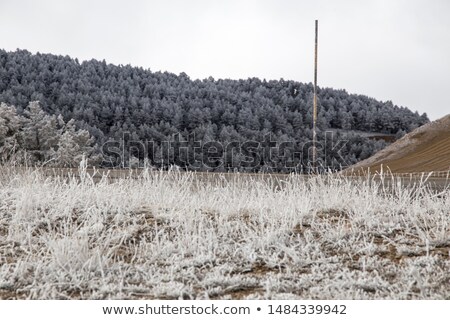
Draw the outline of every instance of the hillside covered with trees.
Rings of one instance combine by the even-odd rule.
[[[193,170],[229,171],[227,170],[289,172],[295,170],[304,171],[308,165],[312,134],[312,85],[282,79],[269,81],[252,78],[243,80],[217,79],[192,80],[184,73],[157,72],[130,66],[117,66],[94,60],[82,62],[68,57],[46,54],[33,54],[24,50],[9,52],[0,49],[0,100],[3,104],[0,118],[0,152],[3,159],[8,158],[14,150],[32,150],[34,163],[48,162],[57,165],[74,165],[69,160],[60,161],[63,153],[72,154],[72,160],[84,154],[90,158],[91,164],[107,166],[126,166],[147,163],[159,168],[174,165]],[[386,145],[384,141],[371,140],[356,132],[360,131],[402,135],[429,121],[426,114],[421,115],[408,109],[361,95],[350,94],[343,90],[319,87],[318,94],[319,107],[318,122],[319,159],[324,167],[337,168],[350,165],[368,157]],[[34,118],[29,112],[40,113],[40,117],[53,123],[59,138],[66,132],[66,141],[71,139],[77,143],[61,142],[47,143],[40,131],[29,129]],[[30,145],[29,134],[31,130],[39,144]],[[22,119],[14,127],[7,118],[7,112],[10,118]],[[6,141],[14,141],[16,148],[6,147]],[[77,151],[69,150],[71,145]]]

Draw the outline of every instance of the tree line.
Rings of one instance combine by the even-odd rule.
[[[192,79],[184,73],[155,72],[138,67],[108,64],[104,61],[95,60],[80,62],[67,56],[47,54],[32,54],[24,49],[11,52],[0,50],[0,99],[3,109],[13,108],[18,118],[22,117],[20,131],[23,137],[17,145],[24,150],[33,150],[33,161],[43,163],[56,157],[52,152],[59,152],[58,159],[63,159],[62,142],[48,144],[25,142],[28,132],[33,132],[40,142],[44,139],[30,129],[32,117],[29,112],[38,112],[58,130],[87,136],[79,144],[78,154],[85,153],[93,164],[107,166],[122,166],[147,164],[158,167],[176,165],[194,170],[226,171],[231,170],[254,171],[281,171],[304,170],[309,165],[312,115],[312,84],[281,79],[268,81],[254,78],[236,80],[207,78],[202,80]],[[384,102],[362,95],[357,95],[330,88],[318,88],[318,121],[319,161],[326,166],[336,168],[352,164],[366,158],[385,146],[386,142],[371,140],[357,132],[361,131],[401,135],[429,121],[427,116],[396,105],[389,101]],[[0,113],[0,132],[3,136],[4,126]],[[11,152],[2,138],[0,147]],[[59,162],[55,160],[50,163],[72,165],[66,161]]]

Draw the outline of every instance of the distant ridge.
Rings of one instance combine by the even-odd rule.
[[[373,172],[380,171],[381,167],[388,169],[394,173],[432,172],[450,170],[450,114],[435,121],[426,124],[418,128],[369,158],[358,163],[348,169],[349,170],[365,169]]]

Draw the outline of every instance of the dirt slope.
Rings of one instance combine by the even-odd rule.
[[[405,173],[418,172],[445,171],[450,170],[450,114],[440,119],[436,120],[418,128],[369,158],[354,165],[350,169],[370,169],[371,172],[380,171],[381,164],[385,168],[389,167],[390,170],[395,173]]]

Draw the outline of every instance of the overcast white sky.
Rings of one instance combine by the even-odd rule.
[[[450,113],[450,0],[317,1],[289,0],[127,0],[39,0],[0,0],[0,47],[7,50],[24,49],[35,52],[69,55],[84,60],[94,58],[116,64],[127,64],[176,73],[185,72],[192,78],[240,78],[257,77],[269,79],[289,79],[305,82],[313,82],[314,19],[319,19],[319,65],[318,82],[320,86],[344,89],[351,93],[365,94],[380,100],[392,100],[394,104],[406,106],[421,113],[426,111],[432,120]]]

